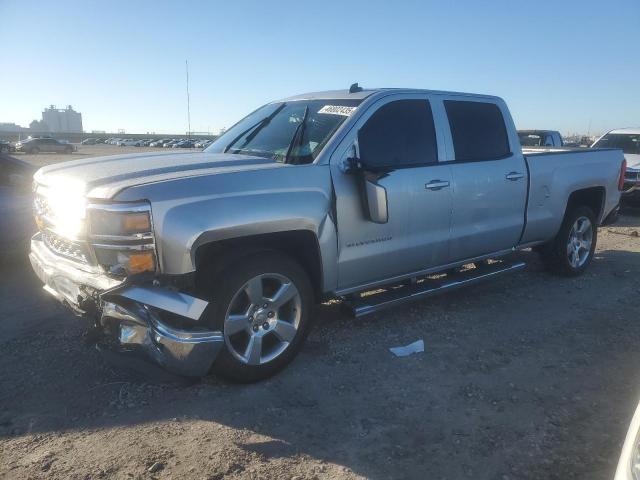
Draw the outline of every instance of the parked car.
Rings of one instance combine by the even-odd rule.
[[[81,145],[95,145],[97,142],[95,138],[88,138],[81,141]]]
[[[522,147],[562,147],[564,144],[560,132],[551,130],[518,130],[518,134]]]
[[[4,140],[0,140],[0,153],[10,153],[15,151],[15,145],[12,143],[8,141]]]
[[[142,140],[134,139],[123,139],[117,144],[120,146],[131,146],[138,147],[142,146],[143,141]]]
[[[608,132],[593,143],[592,148],[614,148],[623,150],[627,165],[624,183],[624,190],[622,194],[622,200],[635,206],[640,205],[640,128],[625,128],[612,130]]]
[[[615,474],[614,480],[637,480],[640,473],[640,404],[638,404],[629,426],[622,448],[621,453]]]
[[[48,292],[75,311],[95,318],[107,345],[126,353],[137,351],[171,371],[200,377],[211,369],[237,381],[249,382],[268,377],[287,365],[299,351],[309,330],[313,303],[338,297],[355,317],[519,270],[525,265],[507,256],[515,250],[535,247],[551,270],[568,277],[582,274],[593,259],[599,225],[605,223],[618,208],[625,164],[621,150],[541,151],[524,155],[509,111],[503,99],[491,96],[404,89],[363,90],[355,86],[347,91],[335,91],[297,96],[265,105],[244,118],[201,153],[114,157],[45,166],[34,175],[36,215],[42,230],[32,239],[30,260]],[[478,261],[476,269],[457,268]]]
[[[51,138],[30,138],[16,143],[16,152],[22,152],[30,154],[36,154],[41,152],[60,153],[72,154],[76,149],[76,147],[69,143]]]
[[[151,142],[149,146],[154,147],[161,147],[166,143],[172,140],[170,139],[161,139],[153,142]]]
[[[182,140],[172,145],[172,148],[193,148],[195,144],[195,142],[190,140]]]
[[[181,139],[174,139],[167,142],[162,145],[164,149],[165,148],[171,148],[176,144],[183,140]]]

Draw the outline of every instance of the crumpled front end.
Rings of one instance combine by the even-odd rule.
[[[80,269],[50,252],[42,239],[41,234],[37,234],[32,240],[30,259],[34,270],[44,284],[44,289],[76,314],[91,318],[102,334],[99,343],[116,352],[124,354],[141,355],[173,373],[188,376],[203,376],[207,374],[224,343],[223,333],[197,326],[209,302],[166,287],[147,285],[135,285],[117,281],[97,272]],[[175,324],[182,324],[181,328]]]
[[[207,302],[185,294],[166,289],[154,287],[125,286],[101,295],[102,303],[100,318],[100,325],[116,351],[142,353],[159,365],[176,374],[199,377],[207,374],[224,343],[224,339],[221,332],[208,330],[195,327],[189,329],[178,328],[163,320],[164,316],[176,317],[184,322],[197,323],[207,306]]]
[[[175,282],[167,282],[159,270],[150,205],[145,202],[89,204],[80,196],[72,199],[67,191],[57,192],[36,184],[35,193],[35,214],[39,232],[32,238],[29,258],[34,270],[44,285],[45,290],[77,314],[91,319],[101,334],[100,343],[122,354],[140,354],[174,373],[189,376],[201,376],[206,375],[224,343],[221,332],[210,330],[200,324],[208,302],[187,293]]]

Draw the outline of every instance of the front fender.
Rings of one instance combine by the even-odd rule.
[[[182,274],[192,272],[196,269],[195,256],[198,248],[206,243],[248,236],[298,230],[311,231],[316,235],[320,249],[325,285],[335,283],[337,241],[335,226],[329,216],[331,205],[331,181],[327,165],[307,165],[220,174],[187,178],[137,187],[126,193],[127,198],[145,198],[151,202],[160,266],[164,274]]]

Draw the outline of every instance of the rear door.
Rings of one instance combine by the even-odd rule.
[[[515,133],[511,139],[509,134],[512,121],[503,102],[494,102],[488,99],[473,99],[453,96],[444,99],[443,103],[448,121],[450,139],[453,155],[451,163],[453,182],[453,203],[449,261],[454,262],[489,254],[512,248],[518,243],[524,226],[524,217],[527,193],[527,174],[525,160],[517,144],[518,140]]]
[[[358,121],[332,158],[331,168],[335,191],[339,243],[338,260],[338,277],[339,289],[346,289],[388,279],[435,265],[445,263],[448,255],[449,226],[451,207],[451,176],[449,166],[439,164],[439,146],[430,103],[426,95],[414,94],[400,94],[383,98],[370,107]],[[345,173],[342,166],[347,158],[353,155],[354,144],[359,144],[360,159],[373,169],[376,184],[385,188],[387,196],[388,222],[375,223],[367,219],[363,211],[363,198],[357,175]]]

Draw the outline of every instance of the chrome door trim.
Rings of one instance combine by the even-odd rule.
[[[513,171],[505,175],[505,178],[508,180],[512,181],[516,181],[520,179],[524,178],[525,175],[522,173]]]
[[[432,190],[440,190],[442,189],[450,186],[450,182],[448,181],[437,180],[433,180],[426,184],[425,185],[425,189]]]

